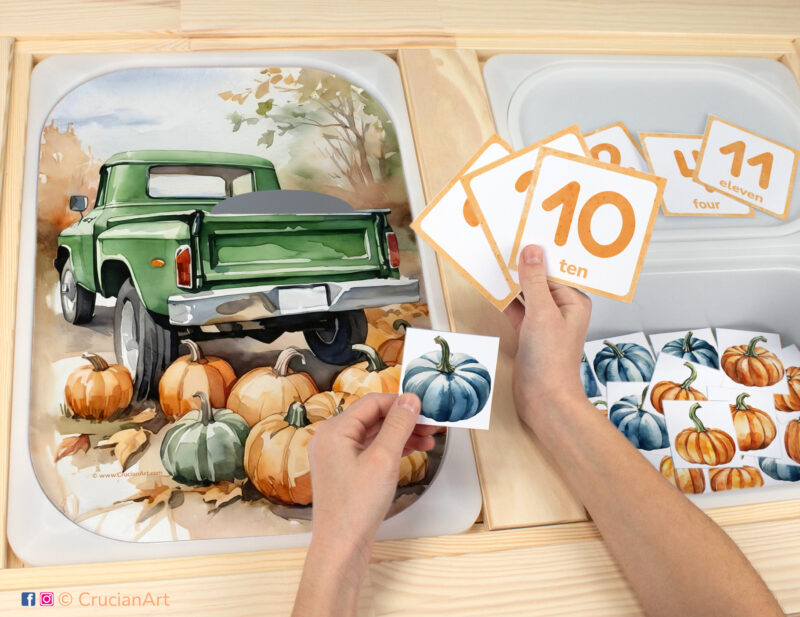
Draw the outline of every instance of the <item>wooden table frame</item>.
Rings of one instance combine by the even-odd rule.
[[[494,130],[480,72],[481,61],[501,51],[761,56],[781,60],[800,81],[800,27],[796,35],[656,34],[651,35],[584,33],[442,36],[435,34],[315,34],[266,39],[223,32],[194,36],[155,33],[85,39],[30,37],[0,38],[0,245],[0,416],[0,610],[18,606],[19,590],[70,592],[77,604],[79,593],[170,593],[170,609],[163,614],[206,616],[222,614],[289,614],[306,550],[293,550],[128,563],[27,568],[16,558],[6,542],[7,488],[13,339],[25,133],[30,73],[35,63],[54,53],[139,52],[287,48],[355,48],[383,50],[397,60],[403,77],[426,198],[436,194],[462,162],[453,152],[470,153]],[[527,615],[633,615],[642,612],[592,523],[586,520],[582,507],[564,492],[564,502],[532,513],[531,520],[562,520],[575,522],[489,532],[482,523],[462,535],[377,543],[361,599],[362,615],[468,615],[513,613],[524,606]],[[716,509],[709,512],[750,558],[788,613],[800,615],[800,500]],[[508,328],[498,313],[476,310],[471,298],[478,297],[448,265],[439,266],[449,298],[448,315],[454,329],[481,331]],[[512,462],[526,461],[536,479],[557,492],[565,489],[533,438],[527,452],[513,453]],[[480,471],[486,499],[496,487],[502,493],[512,467],[500,459]],[[519,511],[519,504],[511,503],[487,524],[506,528]],[[478,451],[504,436],[494,431],[472,436]],[[64,614],[85,615],[88,611],[73,604]],[[458,101],[449,108],[443,101]],[[504,354],[513,354],[506,343]]]

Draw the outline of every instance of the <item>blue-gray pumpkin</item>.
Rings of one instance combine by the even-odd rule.
[[[440,346],[440,350],[429,352],[409,362],[402,384],[402,391],[417,394],[421,400],[421,415],[440,422],[456,422],[473,417],[481,411],[489,400],[491,389],[491,377],[488,369],[472,356],[462,353],[451,353],[447,341],[438,335],[434,340]]]
[[[669,443],[664,417],[642,409],[649,386],[646,386],[639,400],[634,394],[624,397],[612,405],[609,414],[609,418],[612,422],[635,447],[642,450],[651,450],[668,447]]]
[[[593,374],[585,353],[582,356],[580,364],[580,377],[586,396],[590,398],[600,396],[601,394],[597,381]]]
[[[764,457],[759,457],[759,466],[767,475],[776,480],[791,482],[795,482],[800,481],[800,465],[792,465],[783,463],[774,458]]]
[[[655,363],[649,350],[642,346],[634,343],[623,343],[615,344],[610,341],[606,340],[603,348],[596,356],[594,360],[595,372],[599,381],[604,385],[610,381],[635,382],[633,381],[647,382],[652,378]]]
[[[663,346],[661,352],[708,367],[719,369],[719,358],[717,350],[706,340],[694,337],[692,331],[688,331],[682,339],[677,339],[670,341]]]
[[[229,409],[212,409],[207,394],[199,391],[194,396],[200,400],[200,409],[189,411],[176,422],[167,432],[162,443],[160,452],[162,463],[165,469],[175,481],[189,485],[205,485],[245,477],[243,462],[246,441],[250,428],[244,418]]]

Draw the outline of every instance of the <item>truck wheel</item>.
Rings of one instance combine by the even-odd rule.
[[[165,369],[177,357],[178,339],[174,331],[168,327],[159,323],[158,318],[147,310],[130,280],[126,280],[120,288],[117,298],[114,315],[114,345],[117,362],[128,368],[133,378],[134,401],[158,398],[158,382]]]
[[[367,334],[367,320],[363,309],[333,313],[333,321],[330,327],[304,330],[304,336],[309,347],[316,357],[329,364],[346,364],[359,360],[362,354],[351,349],[352,344],[364,344]]]
[[[83,287],[76,282],[70,257],[63,266],[60,275],[59,292],[63,316],[70,324],[84,324],[91,321],[94,311],[96,294]]]

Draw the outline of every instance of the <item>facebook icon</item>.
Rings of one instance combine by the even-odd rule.
[[[22,592],[21,597],[21,606],[36,606],[36,594],[33,592]]]

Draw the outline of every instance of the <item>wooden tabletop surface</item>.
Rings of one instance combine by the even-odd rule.
[[[456,57],[448,48],[458,48],[478,59],[502,50],[758,55],[781,59],[800,79],[800,4],[797,0],[655,1],[469,0],[361,0],[345,11],[344,3],[331,0],[283,2],[188,0],[0,0],[0,172],[3,182],[0,215],[0,391],[0,539],[4,539],[13,321],[11,304],[16,286],[22,139],[25,129],[13,120],[27,105],[27,81],[32,64],[53,53],[301,47],[379,49],[398,55],[401,67],[425,64],[419,58],[396,50],[440,48],[444,64]],[[378,543],[361,595],[361,615],[639,615],[641,610],[591,521],[490,532],[479,524],[463,535]],[[60,615],[105,614],[102,609],[82,608],[80,600],[103,594],[168,594],[170,607],[155,609],[118,609],[121,614],[214,616],[223,615],[289,615],[305,550],[68,567],[24,568],[11,552],[0,551],[0,612],[16,615],[20,591],[51,591],[72,599],[72,606],[60,608]],[[787,612],[800,615],[800,500],[713,510],[710,515],[730,534],[761,573]],[[423,171],[428,197],[447,170]],[[418,131],[419,117],[414,129],[420,162],[426,160],[424,141],[436,141]],[[478,139],[484,126],[469,138]]]

